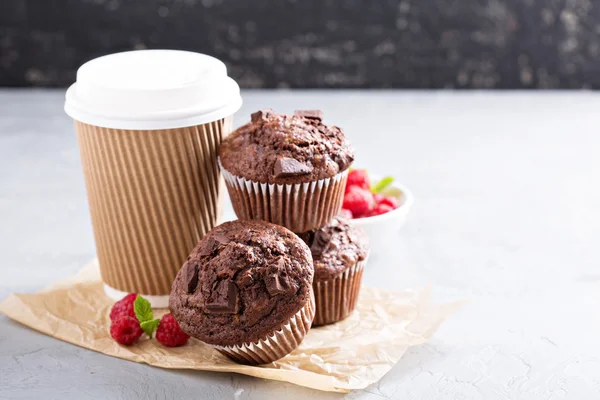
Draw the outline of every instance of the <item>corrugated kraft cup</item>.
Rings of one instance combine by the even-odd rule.
[[[191,250],[205,233],[217,224],[225,191],[217,163],[218,149],[223,138],[232,130],[232,114],[239,109],[242,103],[238,84],[228,77],[225,65],[215,58],[198,53],[170,50],[141,50],[114,54],[91,60],[79,68],[76,82],[66,92],[65,110],[75,121],[98,256],[106,294],[113,299],[120,299],[128,292],[136,292],[148,298],[154,307],[166,307],[173,279]]]

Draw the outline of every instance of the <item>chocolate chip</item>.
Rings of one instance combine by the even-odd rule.
[[[238,314],[238,296],[239,290],[235,283],[229,280],[223,280],[216,283],[216,285],[206,305],[206,310],[208,313],[219,314]]]
[[[312,173],[312,168],[292,158],[283,157],[279,157],[276,162],[274,168],[274,174],[276,178],[281,178],[304,175]]]
[[[357,260],[356,259],[352,254],[346,252],[342,252],[340,255],[340,257],[343,262],[345,266],[351,266],[355,264]]]
[[[253,122],[257,122],[266,118],[271,114],[273,113],[273,109],[264,109],[258,111],[251,114],[251,121]]]
[[[320,229],[315,232],[314,238],[310,247],[312,255],[318,257],[320,256],[328,249],[331,238],[330,234]]]
[[[319,229],[315,231],[310,231],[298,234],[298,235],[309,247],[313,256],[317,257],[321,256],[324,252],[328,250],[331,244],[331,235],[327,232],[322,229]]]
[[[198,282],[198,270],[197,265],[188,264],[186,267],[185,276],[186,276],[187,288],[187,292],[192,294],[195,290],[197,286]]]
[[[266,289],[271,297],[276,296],[280,294],[288,293],[292,287],[291,287],[289,282],[286,276],[284,276],[279,273],[273,273],[268,276],[265,280]]]
[[[228,236],[222,233],[216,232],[212,237],[216,243],[217,242],[220,245],[226,244],[230,242],[231,241]]]
[[[230,241],[229,237],[221,233],[218,232],[211,235],[206,242],[206,243],[200,250],[199,254],[202,256],[206,256],[210,255],[220,246],[229,243]]]
[[[310,247],[314,238],[314,231],[306,231],[308,232],[298,233],[297,236],[298,236]]]
[[[279,257],[271,263],[270,266],[274,272],[268,275],[264,280],[265,285],[267,291],[271,297],[276,296],[282,294],[288,293],[295,290],[294,286],[290,284],[289,279],[286,272],[286,261],[281,257]]]
[[[247,286],[251,285],[254,281],[253,277],[250,271],[249,272],[248,270],[243,272],[240,278],[240,281],[241,285],[246,286]]]
[[[296,110],[294,114],[295,115],[301,117],[318,120],[321,121],[323,118],[323,112],[320,110]]]
[[[212,241],[209,241],[206,243],[199,249],[198,254],[201,256],[207,256],[211,255],[215,248],[214,247]]]
[[[334,161],[338,166],[339,170],[342,171],[346,170],[352,163],[354,161],[354,157],[351,155],[344,155],[340,156],[335,156],[333,157]]]

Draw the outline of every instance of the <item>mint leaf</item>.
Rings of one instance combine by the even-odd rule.
[[[153,320],[153,314],[151,305],[149,301],[142,297],[139,294],[134,302],[134,311],[137,318],[140,323],[147,321]]]
[[[390,176],[386,177],[385,177],[371,187],[371,191],[376,194],[379,193],[388,187],[394,180],[394,178]]]
[[[145,333],[152,339],[152,335],[157,328],[160,321],[160,319],[152,319],[154,320],[145,321],[140,323],[140,326]]]

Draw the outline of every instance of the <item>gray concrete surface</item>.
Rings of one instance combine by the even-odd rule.
[[[375,258],[366,271],[365,284],[391,289],[432,285],[436,300],[465,299],[471,301],[462,312],[447,321],[428,344],[411,349],[377,385],[345,395],[350,399],[600,399],[600,184],[600,112],[600,95],[588,93],[497,93],[308,91],[278,92],[246,91],[236,124],[246,121],[250,112],[264,106],[287,112],[297,108],[323,108],[327,121],[344,127],[357,148],[357,164],[378,173],[391,174],[413,190],[417,200],[392,256]],[[94,248],[73,126],[62,110],[63,91],[0,91],[0,301],[13,291],[32,292],[71,274],[94,257]],[[0,398],[13,399],[133,399],[194,398],[198,399],[339,398],[344,396],[232,374],[163,370],[105,356],[52,339],[0,316]]]

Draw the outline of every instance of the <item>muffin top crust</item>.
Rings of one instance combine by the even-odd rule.
[[[354,159],[354,151],[340,128],[322,123],[322,112],[315,110],[297,111],[292,115],[277,114],[270,109],[264,109],[251,114],[251,121],[237,129],[224,139],[221,145],[219,157],[222,167],[234,175],[262,183],[287,184],[310,182],[331,177],[348,169]]]
[[[276,331],[307,304],[312,292],[313,271],[312,260],[309,248],[301,239],[286,228],[259,220],[237,220],[219,225],[209,232],[197,245],[177,275],[173,284],[169,303],[172,314],[186,333],[209,344],[227,346],[258,341]]]
[[[328,225],[316,230],[300,233],[299,237],[305,241],[310,248],[313,259],[314,269],[314,280],[317,281],[329,280],[334,278],[359,262],[365,260],[368,255],[368,240],[366,235],[362,229],[351,226],[348,220],[340,216],[336,216]]]

